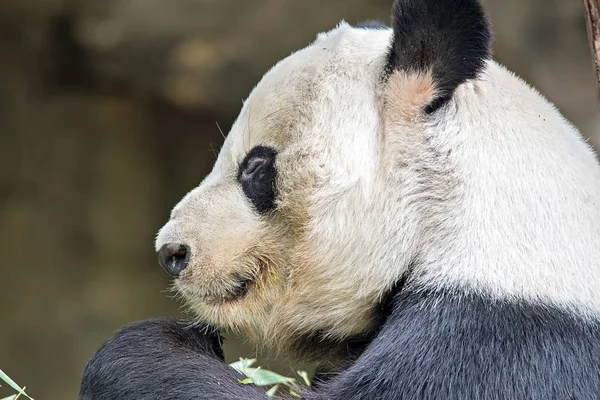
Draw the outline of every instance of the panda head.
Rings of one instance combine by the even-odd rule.
[[[239,333],[254,343],[302,357],[320,351],[332,356],[351,339],[368,336],[378,324],[378,310],[389,291],[405,280],[463,285],[466,280],[478,284],[495,275],[470,271],[461,260],[486,236],[478,227],[494,230],[487,218],[488,206],[480,200],[489,196],[492,209],[502,214],[505,196],[514,196],[516,192],[502,193],[486,165],[494,159],[530,143],[521,137],[544,122],[559,133],[571,129],[544,99],[507,71],[490,60],[490,33],[484,12],[477,0],[399,0],[394,4],[392,28],[367,26],[353,27],[345,23],[318,37],[315,42],[274,65],[250,94],[226,139],[211,173],[175,206],[168,222],[159,232],[156,243],[162,266],[175,277],[175,287],[195,314],[213,326]],[[505,284],[507,294],[527,292],[527,283],[521,289]],[[507,148],[495,149],[493,140],[508,142]],[[523,160],[524,175],[534,175]],[[455,267],[437,267],[443,259]],[[502,138],[504,129],[512,133],[512,138]],[[480,214],[481,222],[469,220]],[[492,265],[495,255],[486,255]]]

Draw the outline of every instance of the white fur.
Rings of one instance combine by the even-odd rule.
[[[596,314],[600,309],[600,166],[582,137],[543,97],[496,63],[490,61],[480,79],[461,85],[450,104],[429,118],[400,125],[390,113],[399,107],[386,92],[381,78],[392,31],[355,29],[344,23],[332,31],[319,36],[315,43],[280,62],[268,72],[247,101],[227,138],[212,173],[174,208],[171,220],[158,235],[157,248],[170,241],[191,243],[195,256],[176,284],[194,311],[213,323],[239,330],[256,341],[271,340],[284,349],[289,336],[321,329],[338,338],[362,332],[370,325],[372,308],[391,285],[408,271],[409,279],[431,287],[454,286],[467,287],[495,297],[533,300]],[[259,217],[250,207],[236,181],[238,164],[254,145],[270,145],[278,150],[278,210],[273,217]],[[268,256],[270,277],[238,303],[217,306],[204,304],[202,298],[227,286],[227,274],[261,270],[250,259],[258,253]]]
[[[597,159],[576,129],[571,125],[539,94],[509,72],[491,62],[480,80],[463,85],[456,94],[454,108],[458,110],[455,117],[450,120],[432,122],[430,134],[440,140],[435,144],[443,151],[452,149],[452,160],[461,179],[460,196],[448,223],[455,236],[447,243],[433,243],[422,267],[423,279],[433,285],[453,283],[473,286],[500,296],[511,296],[600,311],[600,170]]]

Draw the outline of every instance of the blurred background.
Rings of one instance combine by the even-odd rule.
[[[178,304],[167,296],[168,278],[158,266],[152,243],[156,232],[167,219],[171,207],[209,171],[222,141],[216,122],[227,132],[249,91],[273,63],[313,40],[317,32],[332,28],[342,17],[353,24],[370,18],[388,22],[391,0],[18,0],[0,0],[0,241],[1,245],[0,330],[0,367],[38,399],[76,399],[82,367],[99,345],[119,327],[142,318],[178,314]],[[600,149],[600,116],[596,105],[593,71],[586,37],[582,0],[487,0],[487,7],[496,33],[494,47],[496,58],[537,87],[596,145]],[[252,351],[231,340],[227,346],[229,359],[252,355]]]

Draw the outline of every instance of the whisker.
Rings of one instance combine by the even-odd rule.
[[[247,119],[246,128],[244,132],[243,144],[244,146],[244,152],[248,152],[250,149],[249,150],[250,134],[250,126],[251,122],[252,112],[253,109],[251,103],[248,107],[248,115]],[[246,138],[248,141],[248,143],[246,143]]]
[[[218,158],[218,155],[212,144],[213,143],[209,143],[211,149],[215,157],[215,159]]]
[[[272,117],[272,116],[277,114],[283,111],[288,109],[290,107],[282,107],[278,109],[266,115],[266,116],[256,122],[261,122],[268,118]]]
[[[220,126],[218,122],[216,120],[215,122],[217,127],[223,138],[224,139],[226,139],[226,136]]]

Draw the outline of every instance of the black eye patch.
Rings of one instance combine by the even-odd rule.
[[[269,147],[261,146],[256,146],[249,151],[239,167],[238,175],[238,179],[246,196],[259,213],[267,213],[275,209],[276,187],[276,177],[277,173],[275,165],[275,159],[277,154],[276,150]]]

